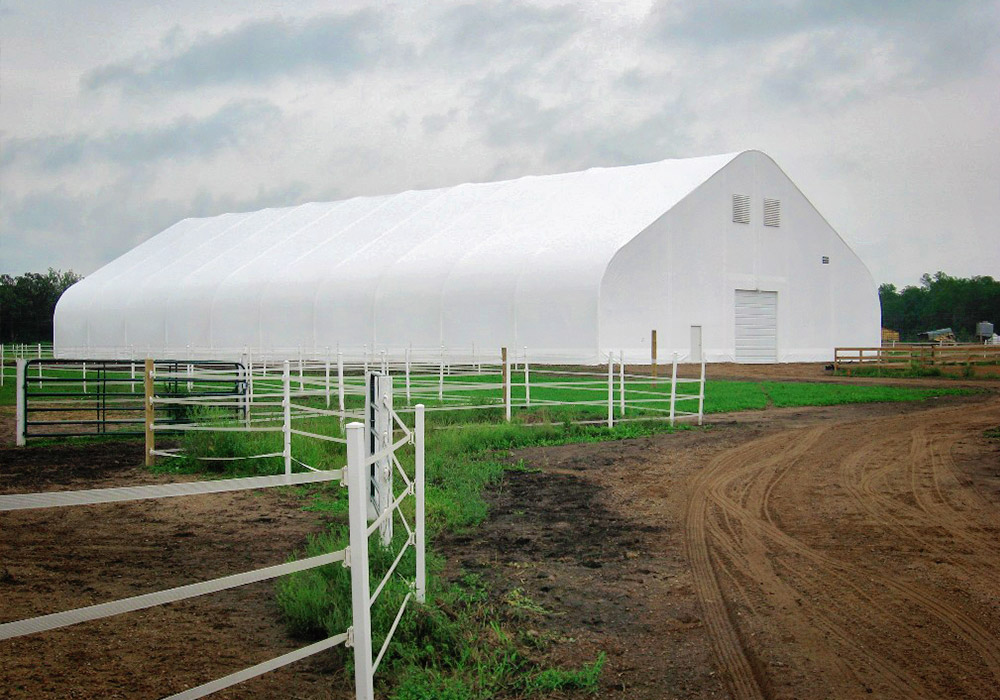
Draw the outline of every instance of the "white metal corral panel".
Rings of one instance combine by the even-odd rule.
[[[777,361],[777,292],[767,291],[735,290],[735,349],[736,361],[742,363],[772,363]]]

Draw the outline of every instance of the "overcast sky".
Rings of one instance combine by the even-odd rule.
[[[866,262],[877,281],[914,285],[922,272],[1000,276],[1000,1],[912,0],[540,2],[300,2],[88,0],[0,2],[0,272],[44,271],[49,266],[89,273],[182,218],[321,200],[758,148],[771,155]]]

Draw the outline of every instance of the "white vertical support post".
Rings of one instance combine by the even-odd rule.
[[[439,378],[438,397],[439,401],[443,402],[444,371],[444,349],[442,345],[439,360]]]
[[[415,470],[414,478],[415,496],[415,555],[416,561],[415,584],[415,593],[417,601],[421,603],[426,602],[425,496],[425,416],[423,404],[419,404],[415,407],[414,430]]]
[[[130,392],[135,394],[135,378],[136,366],[134,360],[130,364]]]
[[[41,343],[37,343],[37,359],[42,359],[42,348]]]
[[[327,409],[329,409],[331,404],[330,377],[331,368],[330,365],[330,355],[329,348],[327,346],[324,364],[324,382],[325,404]]]
[[[669,422],[672,427],[675,421],[675,414],[677,378],[677,353],[673,353],[672,362],[672,371],[670,397],[669,412]]]
[[[354,671],[357,700],[374,700],[373,664],[371,630],[370,589],[368,553],[367,514],[369,475],[366,467],[365,424],[354,422],[347,425],[347,472],[349,507],[349,556],[347,564],[351,568],[352,625],[349,631],[349,638],[354,649]]]
[[[366,378],[368,374],[368,353],[367,344],[363,344],[363,374]]]
[[[385,373],[376,377],[376,418],[375,427],[377,439],[375,448],[377,452],[384,452],[390,449],[393,442],[394,423],[392,417],[393,395],[393,379]],[[393,500],[393,462],[391,456],[387,456],[375,463],[377,493],[378,497],[378,510],[379,516],[391,508]],[[381,525],[379,529],[382,544],[387,548],[391,545],[393,537],[393,525],[394,515],[389,515]]]
[[[608,352],[607,397],[607,406],[608,410],[607,417],[607,426],[609,429],[614,427],[614,356],[612,352]]]
[[[254,374],[252,348],[248,347],[247,352],[248,363],[247,368],[247,417],[248,425],[251,421],[251,412],[254,393]]]
[[[701,361],[700,373],[698,415],[698,426],[703,425],[705,391],[705,365],[704,354]]]
[[[511,402],[511,376],[510,363],[507,349],[505,346],[502,350],[503,374],[503,387],[505,411],[505,421],[510,422],[512,417]]]
[[[291,463],[291,396],[290,387],[291,383],[290,366],[290,362],[285,360],[283,366],[283,453],[285,473],[286,477],[290,476],[292,472]]]
[[[4,345],[0,342],[0,387],[4,386],[5,376],[6,372],[5,368]]]
[[[625,407],[626,403],[625,394],[625,373],[624,354],[622,349],[619,352],[619,414],[621,418],[625,418]]]
[[[193,364],[188,364],[186,372],[188,377],[187,386],[187,390],[190,394],[193,390],[193,383],[192,379],[194,371],[193,368]]]
[[[26,409],[25,382],[26,360],[18,358],[16,361],[16,373],[15,377],[16,385],[16,446],[24,446],[26,443]]]
[[[343,357],[342,353],[338,348],[337,357],[338,387],[338,407],[341,414],[345,411],[345,395],[344,376]],[[343,422],[343,414],[341,416],[341,422]]]
[[[82,389],[84,394],[88,393],[87,392],[87,367],[86,362],[82,362]]]
[[[388,365],[387,350],[383,349],[381,352],[381,370],[383,374],[388,374]]]
[[[410,347],[407,347],[404,352],[405,366],[405,378],[406,400],[408,406],[411,400],[410,366]]]
[[[298,367],[299,389],[300,393],[305,390],[304,382],[303,353],[301,345],[299,346],[298,353]]]
[[[144,439],[145,453],[144,462],[146,466],[153,466],[155,462],[155,435],[154,431],[155,407],[153,403],[154,393],[155,364],[153,358],[147,357],[144,362],[144,370],[143,374],[144,384]]]
[[[529,408],[531,404],[530,391],[530,368],[528,358],[527,349],[525,345],[524,350],[524,374],[525,396],[525,405]]]
[[[38,373],[37,375],[39,380],[38,385],[39,389],[43,388],[42,387],[42,383],[41,381],[43,374],[42,364],[40,360],[42,359],[42,348],[41,343],[37,343],[37,358],[39,361],[37,364],[38,369]]]

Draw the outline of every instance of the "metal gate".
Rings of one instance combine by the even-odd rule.
[[[87,436],[110,434],[123,435],[142,435],[144,431],[143,363],[139,361],[116,360],[31,359],[18,361],[17,386],[17,443],[23,445],[28,438]],[[156,360],[157,372],[171,376],[171,380],[157,387],[156,394],[165,397],[246,395],[247,383],[243,364],[236,362],[168,360]],[[166,412],[156,418],[158,424],[167,424],[181,417]]]

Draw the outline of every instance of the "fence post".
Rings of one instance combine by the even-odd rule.
[[[505,418],[508,423],[511,419],[511,412],[510,399],[511,395],[510,388],[510,368],[508,360],[508,352],[506,347],[501,347],[502,373],[502,384],[503,398],[505,409]]]
[[[655,329],[651,331],[651,372],[654,379],[657,375],[657,333]]]
[[[673,426],[675,421],[676,388],[677,368],[677,353],[673,353],[672,364],[671,390],[670,395],[669,421],[671,426]]]
[[[703,424],[705,391],[705,365],[704,354],[701,363],[700,374],[699,397],[698,422],[699,426]]]
[[[16,446],[24,446],[26,443],[26,398],[25,394],[26,376],[26,360],[18,358],[16,361],[16,373],[15,377],[16,385]]]
[[[623,350],[620,350],[619,355],[619,414],[623,419],[625,416],[625,406],[626,402],[625,397],[625,374],[624,355]]]
[[[415,585],[415,594],[418,602],[422,603],[426,602],[425,507],[425,416],[423,404],[418,404],[415,408],[414,439],[415,453],[415,552],[416,562]]]
[[[441,353],[439,359],[439,384],[438,399],[443,402],[444,369],[444,350],[442,345]]]
[[[352,606],[353,616],[350,634],[354,650],[356,697],[360,700],[373,700],[374,696],[372,645],[371,632],[370,590],[368,556],[367,513],[369,475],[365,463],[365,426],[357,421],[347,425],[347,464],[349,511],[349,529]]]
[[[372,377],[375,387],[375,423],[371,426],[375,435],[374,453],[388,451],[393,441],[394,422],[392,416],[393,394],[393,380],[388,374],[379,374]],[[380,459],[372,465],[377,488],[378,504],[378,511],[376,515],[380,515],[391,508],[393,500],[393,462],[391,455]],[[393,515],[390,515],[379,528],[382,544],[387,547],[391,545],[393,534]]]
[[[303,353],[302,348],[303,347],[299,346],[298,355],[298,366],[299,388],[300,392],[305,390],[304,382],[303,359]]]
[[[524,348],[524,372],[525,394],[525,405],[530,407],[531,403],[530,392],[530,370],[526,345]]]
[[[83,393],[86,394],[87,392],[87,367],[86,362],[82,362],[82,385]]]
[[[290,385],[291,381],[290,372],[290,362],[285,360],[283,366],[283,399],[282,403],[284,416],[283,417],[283,451],[285,475],[290,477],[291,471],[291,408]]]
[[[410,368],[410,347],[408,347],[404,350],[405,368],[405,378],[406,400],[408,406],[411,400]]]
[[[155,437],[153,426],[155,415],[155,410],[153,402],[154,388],[154,359],[147,357],[144,362],[144,386],[145,462],[145,466],[153,466],[154,462]]]
[[[5,377],[6,371],[5,366],[4,349],[4,345],[0,342],[0,387],[4,386]]]
[[[607,423],[609,429],[614,427],[614,387],[613,383],[614,371],[614,360],[613,353],[608,352],[608,372],[607,377],[608,399],[608,414]]]
[[[338,348],[337,359],[338,383],[338,402],[339,410],[342,414],[340,418],[342,424],[344,419],[343,414],[345,410],[345,395],[344,378],[343,357],[342,353]]]
[[[326,408],[329,409],[331,404],[330,383],[330,363],[329,348],[327,348],[324,364],[324,382],[325,400]]]

